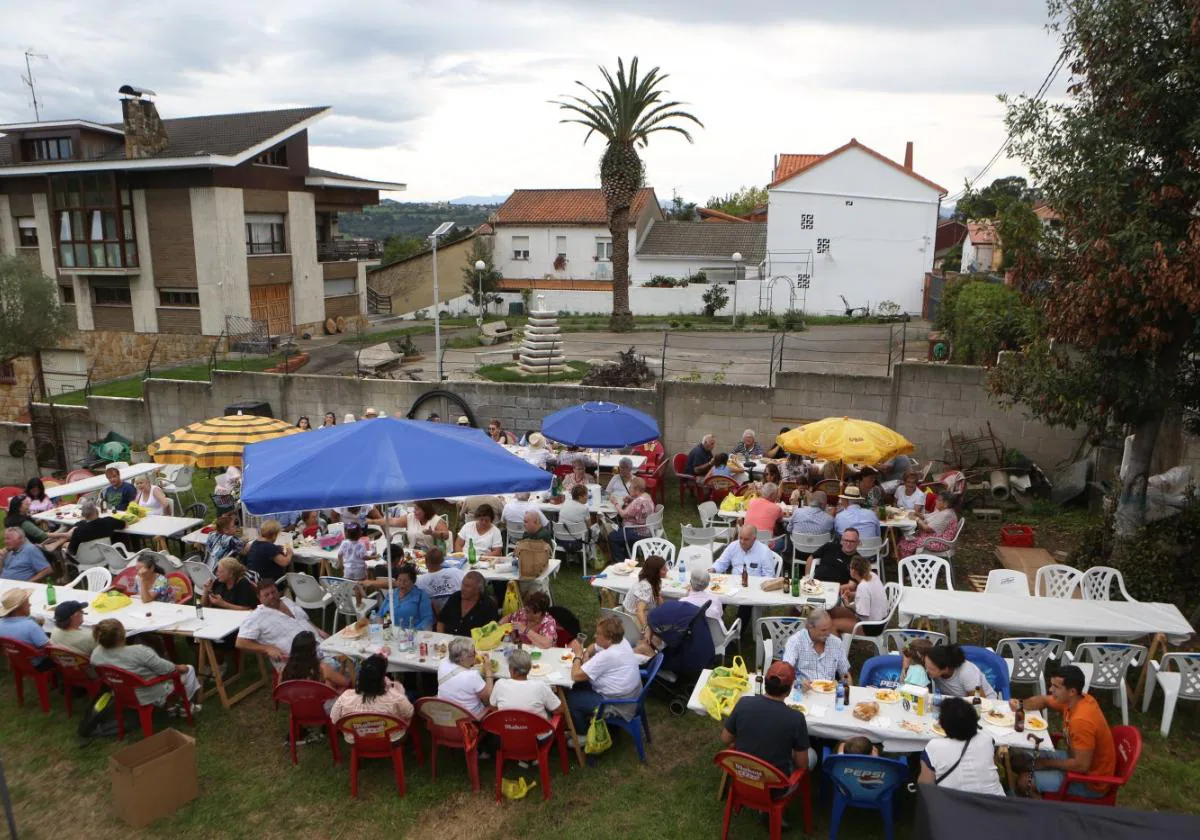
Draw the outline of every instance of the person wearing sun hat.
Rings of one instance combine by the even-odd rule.
[[[375,419],[379,417],[379,413],[377,409],[373,407],[369,407],[364,410],[363,419]]]
[[[839,536],[848,528],[855,528],[859,533],[860,537],[872,538],[880,536],[880,525],[879,518],[873,510],[863,507],[864,498],[858,487],[852,485],[845,488],[839,499],[843,504],[842,508],[836,515],[834,521],[834,529]]]
[[[523,458],[528,462],[542,469],[546,468],[551,456],[544,437],[541,433],[535,432],[528,436],[528,446]]]
[[[464,415],[459,415],[456,421],[456,425],[461,426],[470,426],[471,424],[468,418]]]
[[[763,686],[764,694],[744,696],[740,699],[727,720],[721,733],[721,740],[725,745],[758,758],[790,776],[794,769],[804,769],[815,765],[816,757],[810,746],[806,720],[802,713],[787,706],[784,702],[796,679],[795,669],[788,662],[777,660],[768,667]]]
[[[31,590],[22,588],[14,588],[6,591],[0,598],[0,637],[12,639],[40,649],[47,643],[48,638],[42,628],[30,615],[30,598]],[[53,667],[53,661],[47,657],[40,657],[34,660],[34,665],[40,670],[48,670]]]
[[[54,613],[54,622],[55,626],[50,635],[50,643],[67,648],[90,658],[96,644],[95,638],[91,632],[82,628],[86,603],[78,601],[65,601],[56,605]]]

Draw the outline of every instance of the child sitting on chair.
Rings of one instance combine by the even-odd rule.
[[[837,754],[876,756],[880,754],[878,745],[876,745],[866,737],[862,736],[855,736],[839,743],[837,750]]]

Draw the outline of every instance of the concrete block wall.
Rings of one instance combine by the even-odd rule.
[[[24,486],[27,480],[38,472],[34,452],[34,446],[30,425],[25,423],[9,422],[0,422],[0,485]],[[26,454],[20,457],[15,457],[10,454],[10,446],[17,441],[24,442]]]

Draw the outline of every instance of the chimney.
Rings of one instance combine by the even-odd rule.
[[[147,158],[162,152],[168,145],[169,139],[165,128],[152,99],[155,95],[154,91],[138,88],[131,85],[124,85],[120,88],[125,144],[125,158],[130,159]]]
[[[913,167],[913,142],[909,140],[906,144],[906,148],[904,162],[904,168],[911,171]]]

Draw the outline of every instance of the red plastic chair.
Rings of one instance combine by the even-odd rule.
[[[731,816],[745,807],[768,814],[770,839],[777,840],[781,837],[783,815],[789,804],[799,795],[803,795],[805,834],[811,834],[813,830],[809,775],[806,769],[797,769],[787,778],[775,767],[751,755],[734,750],[722,750],[714,758],[714,763],[731,778],[724,814],[721,838],[727,840]],[[773,791],[790,789],[786,794],[777,798],[772,796]]]
[[[1091,775],[1072,772],[1066,772],[1059,791],[1042,793],[1043,799],[1098,805],[1115,806],[1119,789],[1129,782],[1140,758],[1142,747],[1142,738],[1139,730],[1131,726],[1115,726],[1111,728],[1116,755],[1114,775],[1110,776]],[[1070,794],[1067,787],[1074,782],[1080,782],[1096,784],[1102,783],[1110,786],[1105,795],[1098,798],[1078,797]]]
[[[632,449],[633,454],[644,456],[647,460],[636,474],[645,476],[653,474],[660,463],[666,460],[664,447],[658,439],[648,443],[639,445]]]
[[[665,472],[669,462],[662,460],[652,474],[646,475],[639,473],[642,477],[647,491],[656,504],[665,504],[663,499],[665,487]]]
[[[127,567],[113,577],[111,588],[116,589],[131,597],[135,596],[136,588],[136,578],[138,569],[136,565]]]
[[[554,467],[553,474],[560,479],[564,479],[573,472],[573,465],[569,464],[565,465],[559,465]]]
[[[119,741],[125,737],[124,718],[124,711],[131,708],[137,710],[144,738],[154,734],[153,725],[153,716],[154,704],[142,704],[136,694],[136,689],[149,687],[169,681],[173,683],[173,688],[167,699],[174,697],[179,699],[185,711],[189,726],[194,726],[190,702],[184,689],[180,673],[175,671],[147,680],[126,670],[112,666],[96,665],[94,669],[101,680],[111,688],[113,694]]]
[[[719,506],[724,498],[731,493],[736,494],[741,486],[737,481],[726,476],[717,475],[706,478],[703,483],[703,488],[706,492],[707,498]]]
[[[393,716],[382,714],[355,714],[339,719],[335,725],[341,732],[352,737],[350,764],[351,797],[358,798],[358,765],[360,760],[366,758],[388,758],[392,760],[399,796],[405,796],[405,784],[403,748],[406,741],[411,741],[418,763],[423,763],[419,737],[405,737],[409,732],[409,723]],[[394,741],[390,738],[395,731],[402,733],[400,738]]]
[[[85,480],[94,477],[95,473],[87,469],[75,469],[66,474],[65,483],[72,483],[76,481]]]
[[[312,680],[289,680],[277,683],[272,693],[276,703],[283,703],[289,707],[289,745],[292,764],[298,764],[297,744],[300,732],[305,727],[325,727],[335,764],[341,759],[335,727],[326,710],[325,704],[337,699],[338,691],[324,683]]]
[[[25,492],[24,487],[10,486],[0,487],[0,504],[6,510],[12,498]]]
[[[672,468],[677,478],[678,483],[680,504],[684,504],[687,494],[691,495],[696,502],[703,501],[703,494],[695,476],[685,473],[688,457],[686,453],[678,453],[672,457]]]
[[[0,649],[6,656],[14,680],[18,704],[23,707],[24,703],[24,678],[29,677],[36,686],[42,711],[46,714],[50,713],[49,689],[52,670],[39,670],[33,662],[44,657],[45,652],[18,640],[9,638],[0,638]]]
[[[549,771],[549,756],[551,747],[557,742],[562,772],[565,776],[569,774],[569,763],[562,714],[555,714],[548,720],[531,712],[518,710],[496,710],[486,714],[479,724],[485,731],[495,735],[500,739],[501,746],[496,753],[496,770],[495,797],[497,802],[501,801],[501,788],[504,760],[538,761],[544,800],[548,800],[552,792]],[[554,735],[539,743],[537,736]]]
[[[188,575],[182,572],[171,572],[165,576],[174,593],[174,603],[179,604],[191,604],[194,599],[194,587],[193,583]]]
[[[103,691],[104,683],[92,672],[89,659],[76,651],[52,644],[47,644],[45,651],[54,661],[62,678],[65,704],[69,718],[73,713],[73,689],[77,687],[84,688],[90,703]]]
[[[442,746],[464,751],[469,777],[473,791],[478,792],[480,788],[478,757],[479,726],[473,715],[465,708],[453,702],[433,697],[426,697],[418,700],[415,705],[416,714],[420,717],[431,737],[431,778],[436,780],[438,748]]]

